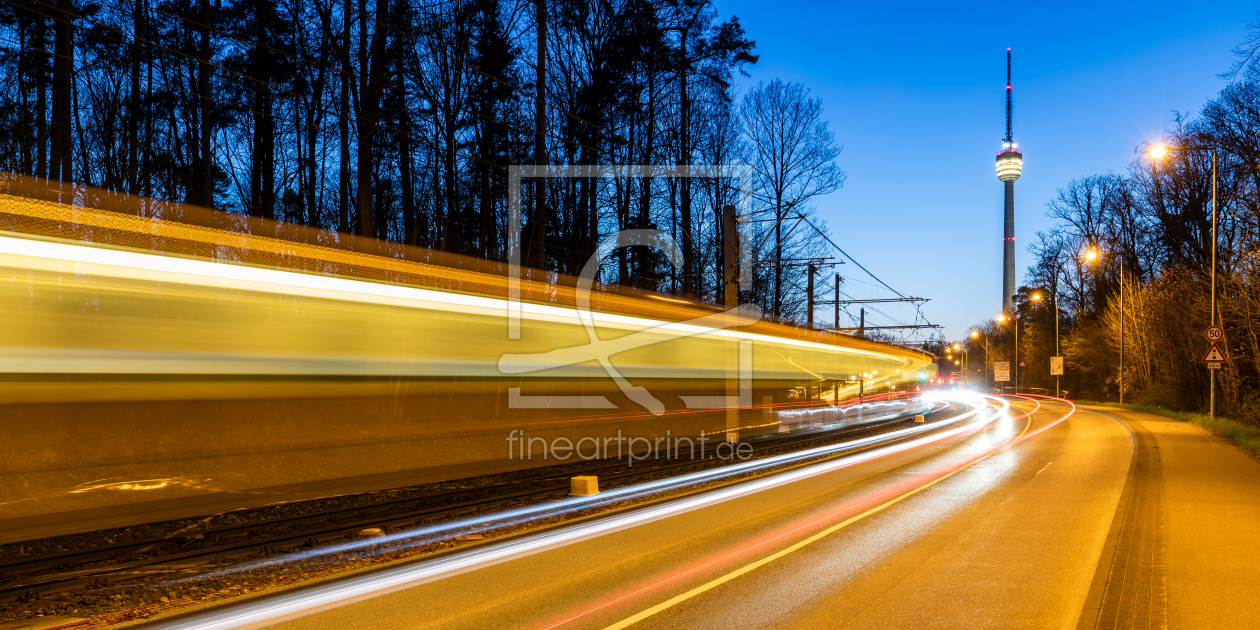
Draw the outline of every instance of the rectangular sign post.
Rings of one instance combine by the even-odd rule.
[[[1010,382],[1010,363],[1005,361],[999,362],[994,361],[994,382]]]
[[[1059,376],[1064,375],[1064,361],[1062,356],[1054,356],[1050,358],[1050,375]]]

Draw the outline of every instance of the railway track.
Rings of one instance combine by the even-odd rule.
[[[455,521],[465,517],[543,503],[568,496],[571,475],[597,475],[603,491],[651,480],[726,466],[733,462],[719,459],[658,459],[654,457],[630,465],[625,459],[593,460],[583,466],[567,465],[562,472],[548,470],[488,486],[378,502],[363,506],[331,509],[164,537],[0,562],[0,597],[38,598],[92,584],[99,586],[151,576],[177,573],[186,576],[195,574],[198,567],[222,568],[232,560],[267,555],[281,558],[287,553],[309,550],[354,539],[365,530],[378,530],[384,534]],[[871,422],[807,429],[795,433],[758,436],[745,441],[752,446],[752,458],[764,457],[886,433],[914,423],[910,415]],[[950,412],[937,410],[932,415],[942,417]]]

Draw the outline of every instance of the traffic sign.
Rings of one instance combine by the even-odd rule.
[[[1050,375],[1064,375],[1063,365],[1064,367],[1064,360],[1062,356],[1052,356],[1051,360]]]
[[[1211,364],[1219,364],[1227,362],[1224,354],[1215,342],[1213,342],[1208,352],[1202,360],[1202,363]]]
[[[1001,361],[1003,362],[994,361],[994,376],[993,380],[996,382],[1010,382],[1010,362]]]
[[[1206,329],[1205,336],[1208,341],[1215,343],[1223,339],[1224,332],[1222,327],[1213,325]]]

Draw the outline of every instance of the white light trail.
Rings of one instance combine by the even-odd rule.
[[[946,421],[896,432],[901,437],[969,419],[973,421],[930,435],[877,448],[657,505],[502,542],[429,560],[395,567],[319,587],[231,606],[193,618],[178,619],[152,626],[166,630],[218,630],[258,628],[453,576],[685,513],[897,453],[928,445],[981,428],[1006,414],[1010,404],[1004,399],[959,393],[959,400],[974,407],[971,411]],[[673,480],[662,480],[620,490],[631,493],[637,488],[655,486],[657,492]],[[801,456],[839,447],[834,445],[778,457]],[[987,413],[989,405],[986,401],[993,401],[1001,408],[995,414]],[[574,498],[568,505],[579,504],[582,498]]]
[[[498,315],[507,313],[508,304],[506,299],[296,272],[40,240],[0,236],[0,258],[6,255],[42,260],[54,271],[145,280],[156,282],[194,284],[251,291],[262,291],[357,302],[431,308]],[[858,348],[846,348],[802,340],[731,330],[713,329],[695,325],[611,313],[591,312],[595,321],[608,326],[636,329],[651,328],[687,336],[700,334],[719,337],[749,340],[834,352],[902,360],[906,357]],[[525,302],[521,304],[522,313],[537,319],[581,324],[578,312],[572,308]]]

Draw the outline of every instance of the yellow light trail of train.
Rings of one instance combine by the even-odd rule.
[[[47,234],[0,233],[0,270],[11,279],[0,291],[10,324],[0,338],[7,351],[0,360],[0,373],[238,374],[467,376],[502,377],[505,369],[541,379],[599,376],[598,364],[547,366],[545,359],[528,357],[586,344],[578,312],[570,305],[572,287],[552,286],[559,303],[523,302],[521,311],[527,320],[522,341],[508,341],[505,332],[506,297],[497,294],[502,277],[258,236],[0,194],[0,213],[14,219],[0,222],[0,226],[55,222],[72,232],[87,229],[111,242],[200,243],[198,247],[229,248],[240,258],[251,261],[251,252],[289,253],[303,260],[325,256],[335,271],[408,279],[446,274],[456,286],[484,290],[486,294],[311,272],[309,263],[297,270],[56,238]],[[865,372],[880,372],[880,379],[900,380],[931,362],[927,354],[836,336],[820,341],[818,334],[764,321],[735,329],[690,323],[699,317],[721,318],[687,303],[680,306],[630,296],[597,294],[593,318],[603,337],[628,342],[615,361],[626,377],[708,379],[724,377],[736,341],[753,341],[755,379],[816,380],[818,374],[845,381]],[[527,282],[525,295],[537,297],[540,287]]]

